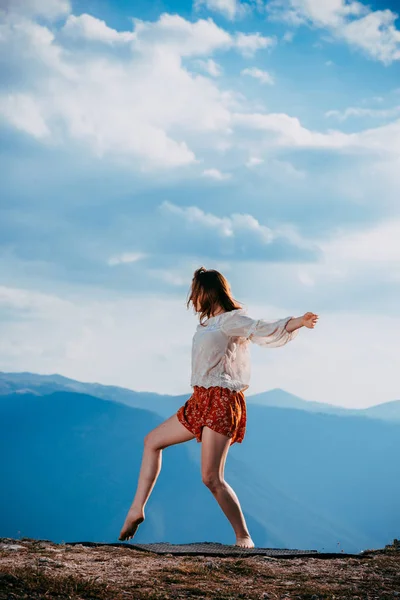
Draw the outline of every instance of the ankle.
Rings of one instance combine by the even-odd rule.
[[[130,506],[129,512],[139,515],[145,516],[144,515],[144,507],[133,505]]]

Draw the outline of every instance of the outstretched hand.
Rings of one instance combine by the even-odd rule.
[[[314,328],[318,320],[318,315],[311,312],[308,312],[303,315],[302,320],[302,325],[309,328]]]

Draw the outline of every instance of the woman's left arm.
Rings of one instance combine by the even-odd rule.
[[[289,320],[286,324],[285,328],[289,333],[294,331],[304,326],[310,328],[314,328],[318,320],[318,315],[311,312],[306,312],[303,316],[299,317],[294,317]]]

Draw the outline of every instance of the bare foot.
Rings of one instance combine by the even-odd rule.
[[[256,546],[255,545],[250,536],[247,536],[243,537],[237,537],[235,545],[236,546],[244,547],[249,548],[253,548]]]
[[[136,509],[131,508],[128,513],[126,517],[125,522],[121,530],[120,535],[118,539],[122,541],[128,540],[132,539],[135,534],[138,527],[145,519],[144,512],[141,512]]]

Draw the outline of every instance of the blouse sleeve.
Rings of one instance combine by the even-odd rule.
[[[285,325],[294,317],[290,316],[274,321],[268,321],[261,319],[256,320],[250,317],[241,309],[236,311],[232,311],[232,315],[228,315],[221,324],[221,329],[227,336],[237,336],[244,337],[256,344],[263,347],[280,347],[295,338],[298,333],[298,329],[291,332],[287,331]]]

